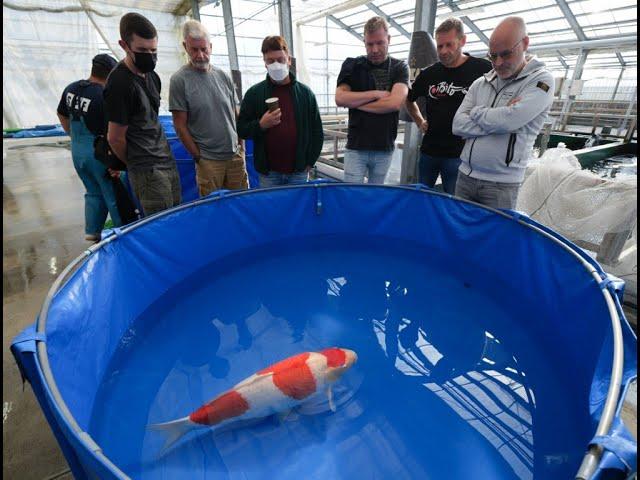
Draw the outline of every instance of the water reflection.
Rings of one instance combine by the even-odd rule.
[[[358,312],[371,323],[372,330],[389,363],[399,372],[418,381],[439,398],[464,421],[484,437],[511,467],[518,478],[525,480],[532,479],[534,467],[533,413],[536,407],[533,391],[527,384],[526,374],[519,368],[517,358],[506,350],[500,340],[481,326],[484,322],[455,319],[456,324],[429,314],[431,307],[425,299],[414,294],[417,289],[397,282],[368,276],[364,277],[329,279],[330,295],[349,297],[349,304],[353,305],[354,298],[361,294],[369,299],[374,298],[383,299],[383,303]],[[416,312],[421,312],[422,318],[418,319]]]
[[[29,292],[33,281],[36,275],[36,267],[38,256],[34,245],[30,245],[26,248],[20,248],[16,249],[8,247],[4,250],[3,273],[3,291],[6,296],[16,292]]]

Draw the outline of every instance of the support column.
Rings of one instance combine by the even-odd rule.
[[[193,0],[191,1],[192,7],[192,16],[194,20],[200,21],[199,1],[197,0]]]
[[[614,101],[622,79],[626,69],[627,68],[623,66],[620,73],[618,78],[612,95],[611,100]]]
[[[278,3],[279,8],[278,9],[280,32],[286,41],[289,47],[290,54],[292,57],[296,54],[294,52],[293,37],[292,22],[291,11],[291,5],[290,0],[279,0]]]
[[[329,73],[330,69],[329,58],[329,19],[325,16],[325,57],[326,79],[326,87],[325,92],[326,94],[324,98],[326,107],[326,113],[328,114],[331,103],[330,99],[331,95],[330,75]]]
[[[572,78],[572,84],[568,86],[571,88],[573,81],[581,79],[582,75],[589,51],[584,49],[576,62]],[[572,104],[575,99],[575,95],[569,95],[564,104],[562,112],[559,119],[561,124],[561,130],[564,131],[566,127],[570,110]]]
[[[422,140],[422,133],[412,120],[405,123],[404,143],[403,147],[400,180],[400,184],[414,183],[418,183],[418,162],[420,145]],[[416,0],[414,27],[414,32],[425,31],[433,36],[435,28],[435,22],[437,6],[437,0]]]
[[[226,35],[229,61],[232,79],[235,85],[237,94],[240,101],[242,100],[242,89],[241,74],[240,70],[235,37],[231,0],[223,0],[222,4],[223,10],[223,16]]]
[[[637,101],[637,85],[634,89],[634,92],[630,100],[625,116],[622,120],[617,130],[617,135],[621,135],[624,130],[625,125],[631,117],[631,113],[633,108]]]

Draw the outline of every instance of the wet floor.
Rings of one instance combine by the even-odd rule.
[[[73,168],[71,155],[63,140],[55,140],[48,146],[24,146],[32,142],[3,140],[3,213],[3,473],[5,477],[26,479],[71,478],[65,461],[29,385],[23,385],[18,369],[9,350],[12,338],[33,322],[51,284],[65,266],[89,245],[84,239],[83,220],[83,187]]]
[[[89,245],[84,239],[83,224],[83,187],[74,170],[67,140],[32,139],[28,140],[3,140],[3,270],[3,474],[8,478],[33,479],[71,479],[68,468],[31,389],[27,383],[23,386],[18,369],[9,350],[10,343],[17,334],[33,322],[52,283],[66,265]],[[626,412],[635,424],[637,392],[633,389],[633,399]],[[627,315],[635,324],[636,310],[627,310]]]

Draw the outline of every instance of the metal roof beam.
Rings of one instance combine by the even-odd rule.
[[[474,22],[466,16],[461,16],[460,18],[466,26],[482,40],[485,45],[489,46],[489,38],[484,34],[480,28],[476,26]],[[448,7],[454,12],[462,10],[451,0],[442,0],[444,4]]]
[[[409,39],[411,39],[411,34],[401,25],[393,18],[385,13],[378,7],[370,2],[365,5],[379,16],[386,19],[390,24],[404,36]]]
[[[355,30],[333,15],[327,15],[326,19],[327,18],[346,31],[357,38],[361,41],[364,42],[364,36],[360,34]]]
[[[621,66],[624,68],[627,64],[626,62],[619,51],[617,50],[615,51],[616,55]]]
[[[558,51],[575,50],[609,50],[622,47],[637,46],[637,37],[629,35],[621,37],[609,37],[583,41],[557,42],[552,42],[529,46],[528,51],[534,53],[557,53]],[[472,55],[482,55],[487,51],[475,50],[468,52]]]
[[[558,52],[558,56],[557,57],[559,61],[565,69],[569,70],[569,67],[567,63],[564,59],[561,54],[561,52]]]
[[[571,26],[576,35],[579,40],[584,41],[588,39],[568,4],[567,4],[566,0],[556,0],[559,8],[560,8],[566,19]]]

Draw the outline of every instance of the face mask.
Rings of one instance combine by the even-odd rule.
[[[286,79],[289,75],[289,69],[288,65],[279,62],[275,62],[267,65],[268,74],[274,82],[281,82]]]
[[[134,64],[142,73],[146,73],[150,72],[154,70],[157,62],[157,53],[137,52],[132,52],[134,56]]]

